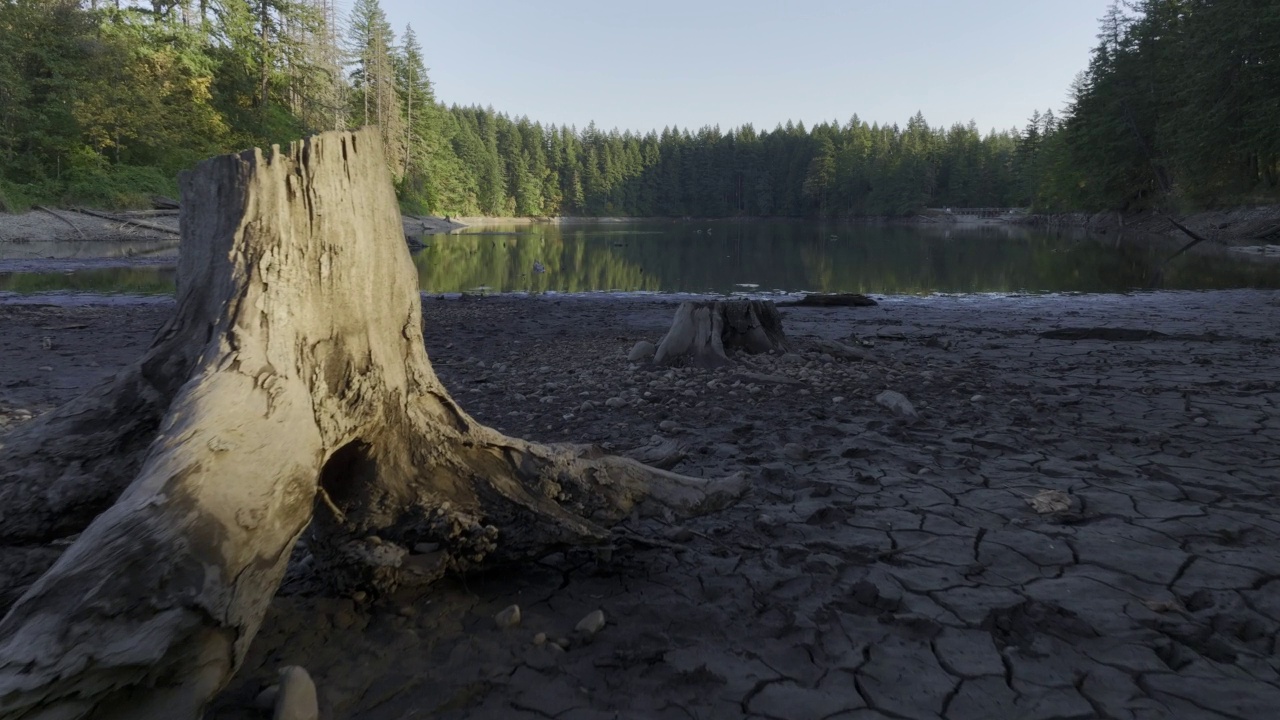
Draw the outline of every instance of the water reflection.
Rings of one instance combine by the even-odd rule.
[[[145,266],[141,267],[116,267],[45,273],[32,272],[0,273],[0,292],[10,292],[24,294],[61,291],[66,292],[139,294],[173,294],[175,285],[176,267]]]
[[[1054,234],[1007,226],[880,226],[779,222],[678,223],[491,227],[425,240],[429,246],[415,256],[424,291],[445,292],[481,289],[546,291],[641,290],[730,293],[754,286],[761,290],[866,292],[900,294],[990,292],[1113,292],[1137,289],[1198,289],[1244,287],[1280,287],[1280,264],[1252,262],[1213,248],[1163,264],[1179,245],[1174,240],[1099,238],[1067,233]],[[535,262],[544,264],[546,273],[534,272]]]
[[[490,291],[654,291],[727,293],[746,290],[833,291],[896,294],[999,292],[1120,292],[1138,289],[1280,288],[1280,263],[1250,258],[1216,248],[1202,248],[1165,263],[1181,243],[1165,238],[1140,239],[1057,234],[1004,226],[876,226],[795,222],[686,222],[669,222],[502,226],[470,229],[458,234],[420,238],[426,247],[413,256],[423,290],[431,292]],[[172,292],[173,268],[132,267],[61,272],[0,274],[0,291],[29,293],[54,290],[145,293]]]

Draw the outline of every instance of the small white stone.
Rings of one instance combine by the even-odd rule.
[[[796,443],[787,443],[783,449],[784,455],[791,460],[800,461],[808,460],[809,452],[804,446]]]
[[[278,684],[273,684],[263,689],[256,697],[254,703],[254,708],[264,712],[273,710],[275,706],[280,689]]]
[[[594,635],[605,626],[606,622],[604,614],[602,610],[594,610],[581,619],[575,627],[575,631],[589,637]]]
[[[494,615],[494,620],[497,626],[501,629],[507,629],[515,626],[519,624],[521,620],[521,612],[518,605],[514,604],[505,608]]]
[[[316,688],[311,678],[305,669],[299,666],[288,666],[280,670],[280,683],[275,705],[273,720],[318,720],[319,716]]]

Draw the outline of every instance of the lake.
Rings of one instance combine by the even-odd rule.
[[[667,221],[497,225],[420,238],[426,247],[413,255],[424,292],[564,292],[637,291],[707,293],[799,291],[893,294],[963,293],[1120,292],[1148,289],[1280,288],[1280,261],[1247,257],[1215,246],[1204,246],[1166,263],[1182,243],[1170,238],[1123,238],[1045,231],[1001,225],[872,225],[782,221]],[[153,294],[172,292],[174,270],[165,264],[161,249],[149,248],[137,265],[126,259],[85,261],[83,267],[67,256],[44,269],[27,255],[20,272],[0,272],[0,292],[24,293],[58,291]],[[0,268],[24,247],[15,243],[11,249],[0,245]],[[119,255],[118,249],[102,247],[97,256]]]

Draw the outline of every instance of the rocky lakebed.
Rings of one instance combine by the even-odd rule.
[[[448,579],[424,595],[334,597],[285,589],[276,598],[244,667],[207,715],[216,720],[264,719],[263,700],[282,666],[303,665],[316,681],[322,717],[333,720],[711,718],[1025,720],[1203,718],[1258,719],[1280,717],[1280,528],[1275,499],[1280,479],[1280,291],[1241,290],[1100,295],[885,297],[876,307],[781,308],[790,353],[743,357],[721,370],[659,368],[627,359],[638,341],[658,342],[671,323],[678,296],[545,295],[424,298],[427,349],[438,374],[468,413],[506,433],[535,440],[589,442],[696,477],[744,476],[750,493],[726,511],[680,523],[657,517],[626,522],[608,546],[567,549],[534,562]],[[139,356],[173,307],[172,298],[25,297],[0,302],[0,434],[77,395]]]

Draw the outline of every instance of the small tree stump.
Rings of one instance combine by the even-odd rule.
[[[726,352],[739,349],[751,354],[786,350],[786,339],[780,316],[773,301],[747,300],[723,301],[683,302],[677,310],[671,328],[658,346],[654,359],[655,364],[676,366],[717,367],[733,364]]]

